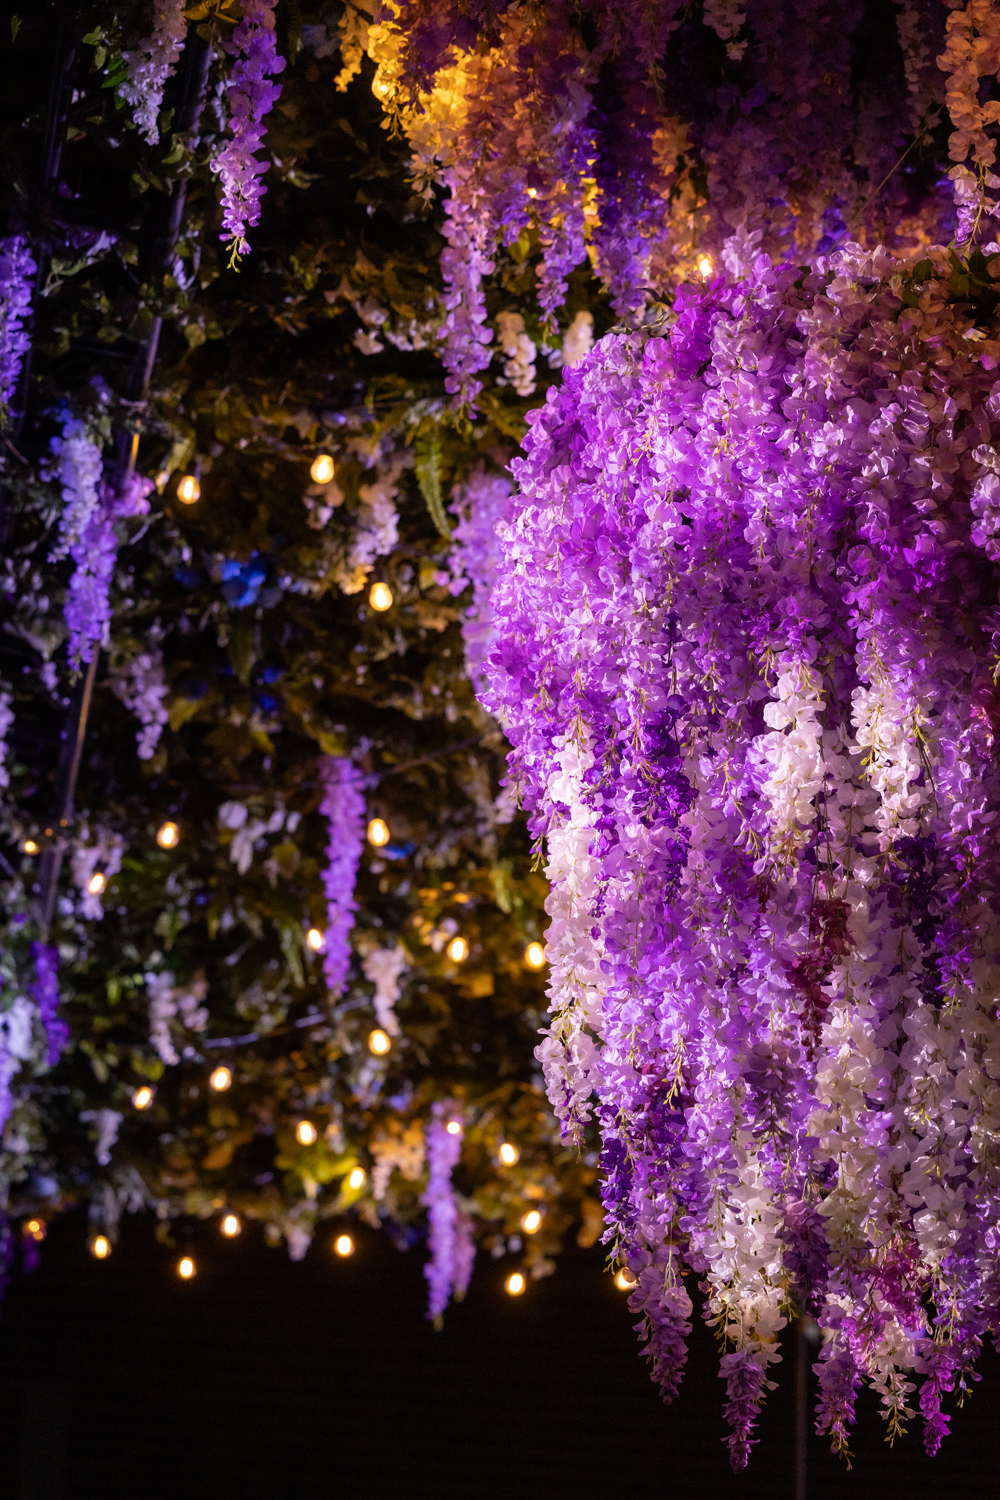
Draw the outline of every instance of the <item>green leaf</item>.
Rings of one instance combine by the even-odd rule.
[[[415,454],[415,471],[419,487],[432,520],[440,534],[449,539],[452,533],[444,511],[441,489],[440,462],[441,449],[439,436],[436,429],[430,439],[418,441]]]
[[[23,22],[23,18],[14,15],[11,19],[11,38],[12,44],[16,39],[17,35]]]

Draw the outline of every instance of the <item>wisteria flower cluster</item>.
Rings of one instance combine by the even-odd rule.
[[[250,251],[246,233],[259,222],[261,200],[267,190],[261,180],[269,164],[257,156],[264,137],[264,120],[280,95],[280,85],[269,80],[286,67],[276,48],[274,8],[276,0],[243,0],[243,15],[227,48],[235,60],[226,88],[230,119],[231,138],[212,166],[222,183],[223,227],[221,238],[232,243],[233,259]]]
[[[187,27],[185,0],[155,0],[153,32],[134,47],[122,52],[128,75],[119,88],[119,94],[131,106],[136,124],[144,138],[152,145],[159,141],[158,123],[166,80],[173,74],[185,42]]]
[[[154,482],[129,470],[119,485],[102,481],[103,465],[102,451],[81,419],[66,413],[61,430],[50,442],[63,502],[58,543],[50,557],[53,562],[68,554],[74,563],[67,590],[64,612],[69,635],[68,655],[75,666],[91,661],[94,649],[107,645],[111,614],[110,592],[118,544],[116,521],[147,513]]]
[[[461,1298],[467,1290],[473,1267],[475,1248],[468,1219],[459,1209],[452,1183],[452,1173],[460,1158],[465,1127],[458,1107],[438,1100],[432,1108],[432,1117],[425,1130],[425,1146],[428,1177],[422,1200],[428,1215],[428,1241],[431,1257],[423,1269],[428,1285],[428,1317],[436,1321],[441,1318],[452,1295]]]
[[[980,81],[1000,70],[998,21],[989,0],[903,0],[894,8],[896,55],[884,47],[876,64],[861,10],[833,11],[820,0],[716,0],[693,9],[674,0],[625,0],[611,7],[602,1],[530,0],[526,5],[468,7],[463,0],[389,0],[365,32],[365,46],[376,68],[373,87],[392,125],[406,131],[417,181],[446,191],[442,340],[455,400],[474,403],[492,353],[485,287],[501,247],[539,248],[537,306],[546,330],[565,300],[569,273],[589,256],[620,317],[632,320],[654,293],[716,265],[734,234],[776,256],[821,254],[853,233],[907,249],[948,237],[958,209],[963,244],[976,234],[996,188],[990,135],[1000,104],[979,101]],[[900,164],[903,121],[926,158],[946,106],[956,127],[934,185],[915,192]],[[527,349],[510,350],[528,335],[500,327],[510,378],[528,389]]]
[[[37,268],[28,243],[23,236],[16,235],[0,239],[0,417],[5,423],[8,409],[16,393],[25,355],[31,345],[26,325],[30,315],[33,282]]]
[[[348,977],[352,952],[350,938],[357,906],[355,886],[365,835],[365,800],[360,776],[352,761],[346,757],[324,756],[319,765],[324,790],[319,811],[326,818],[329,830],[328,861],[323,877],[327,908],[327,925],[324,938],[324,970],[330,996],[336,999],[343,991]]]
[[[472,601],[465,610],[462,625],[466,670],[474,686],[481,687],[484,661],[493,641],[493,626],[491,597],[497,574],[500,546],[496,527],[503,517],[511,486],[508,478],[476,469],[455,495],[449,510],[458,518],[452,530],[451,578],[450,591],[457,596],[471,586]]]
[[[607,1238],[637,1279],[630,1305],[643,1316],[655,1378],[669,1399],[679,1384],[692,1305],[683,1279],[693,1273],[708,1290],[705,1312],[722,1342],[732,1463],[744,1466],[786,1320],[808,1311],[821,1325],[819,1428],[843,1451],[862,1380],[878,1392],[893,1432],[919,1409],[932,1453],[949,1427],[942,1398],[967,1384],[983,1337],[1000,1335],[1000,774],[997,763],[1000,546],[1000,255],[962,263],[940,247],[909,259],[849,246],[805,270],[757,254],[743,276],[681,287],[661,332],[607,335],[533,414],[502,539],[486,700],[513,742],[510,772],[548,849],[551,1024],[539,1050],[553,1107],[571,1139],[593,1111],[601,1132]]]

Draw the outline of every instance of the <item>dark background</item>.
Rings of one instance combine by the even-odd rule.
[[[501,1285],[512,1263],[479,1258],[468,1298],[436,1334],[424,1318],[423,1248],[400,1255],[383,1236],[360,1229],[354,1259],[335,1258],[329,1228],[299,1265],[264,1245],[252,1224],[235,1243],[202,1225],[190,1247],[199,1264],[196,1280],[182,1284],[173,1269],[180,1254],[156,1243],[149,1219],[128,1222],[112,1259],[99,1264],[86,1251],[86,1223],[72,1216],[52,1226],[38,1271],[11,1284],[0,1328],[0,1493],[17,1500],[160,1500],[267,1496],[269,1500],[515,1500],[647,1500],[792,1500],[792,1366],[781,1365],[749,1471],[731,1475],[722,1441],[722,1393],[710,1331],[696,1324],[689,1370],[676,1406],[664,1409],[638,1355],[624,1296],[604,1273],[601,1251],[567,1253],[555,1276],[510,1299]],[[990,1352],[976,1394],[957,1415],[941,1457],[925,1459],[916,1427],[890,1452],[872,1395],[863,1396],[852,1472],[812,1440],[809,1500],[931,1500],[998,1495],[996,1444],[1000,1361]]]

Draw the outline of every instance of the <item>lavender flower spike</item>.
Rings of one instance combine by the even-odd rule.
[[[222,180],[223,228],[221,239],[232,242],[232,262],[249,251],[246,232],[260,221],[260,200],[266,191],[261,182],[268,163],[256,157],[264,137],[263,121],[280,95],[280,86],[267,81],[270,76],[283,71],[286,62],[277,55],[274,28],[274,0],[243,0],[243,17],[226,49],[237,58],[227,88],[232,138],[211,167]]]
[[[425,1134],[428,1181],[421,1200],[428,1211],[428,1242],[432,1257],[423,1268],[429,1289],[428,1318],[437,1321],[443,1314],[453,1290],[463,1295],[472,1269],[467,1232],[459,1224],[459,1214],[451,1182],[452,1172],[460,1157],[464,1128],[460,1115],[454,1106],[439,1101],[433,1106],[432,1117]]]
[[[0,422],[5,420],[9,405],[16,393],[24,357],[31,345],[25,326],[30,311],[32,282],[37,268],[24,236],[12,236],[0,240]]]
[[[323,879],[327,902],[328,920],[325,936],[324,969],[331,997],[335,998],[341,994],[346,983],[351,957],[350,935],[357,906],[354,891],[364,838],[365,802],[357,773],[350,759],[325,756],[320,763],[320,774],[325,788],[319,811],[327,818],[329,827],[328,864]]]

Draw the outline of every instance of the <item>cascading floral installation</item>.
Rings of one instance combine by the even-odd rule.
[[[998,106],[978,103],[979,77],[998,71],[991,6],[904,3],[896,9],[897,37],[873,49],[860,9],[834,13],[819,0],[682,7],[678,0],[528,4],[472,7],[443,0],[389,0],[367,31],[366,48],[376,68],[373,90],[411,142],[413,175],[428,190],[435,181],[446,190],[443,317],[444,356],[456,400],[474,402],[491,355],[485,286],[501,249],[537,247],[537,305],[544,335],[551,331],[572,270],[589,256],[620,317],[640,314],[650,288],[661,290],[746,246],[800,257],[830,248],[853,227],[901,248],[939,239],[955,213],[951,194],[894,168],[905,148],[904,125],[924,158],[947,170],[933,137],[946,97],[958,132],[950,144],[951,173],[960,202],[979,198],[994,157],[985,132]]]
[[[851,246],[806,271],[758,255],[739,279],[682,289],[660,333],[608,335],[532,415],[503,540],[486,699],[512,739],[512,774],[548,851],[552,1025],[539,1051],[553,1107],[572,1138],[594,1105],[602,1134],[607,1239],[638,1280],[630,1305],[644,1317],[656,1379],[670,1398],[680,1377],[691,1306],[681,1277],[698,1273],[722,1348],[733,1466],[744,1466],[782,1328],[794,1309],[814,1313],[821,1327],[819,1425],[844,1452],[858,1385],[870,1381],[895,1432],[911,1413],[915,1377],[930,1452],[948,1429],[941,1396],[965,1385],[984,1335],[1000,1335],[1000,887],[997,663],[1000,659],[1000,340],[995,333],[1000,256],[976,253],[966,267],[944,249],[905,260]]]

